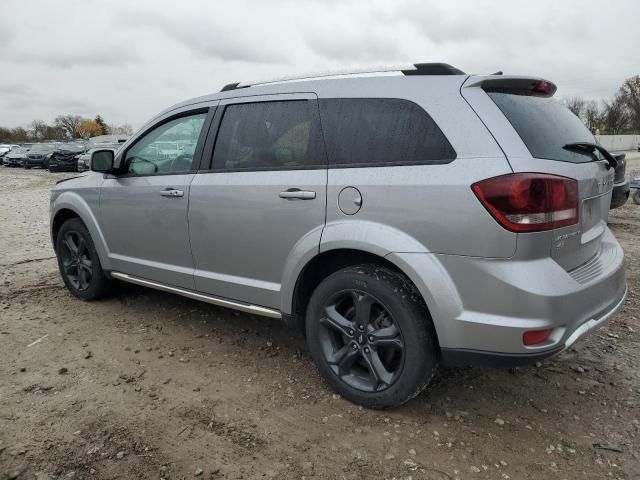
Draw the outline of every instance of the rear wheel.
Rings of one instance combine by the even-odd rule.
[[[634,192],[632,199],[635,204],[640,205],[640,189],[636,189]]]
[[[100,261],[89,233],[83,222],[78,218],[73,218],[64,222],[59,231],[56,242],[56,251],[60,273],[65,284],[72,294],[79,298],[86,300],[92,300],[102,297],[110,291],[110,282],[103,272]]]
[[[307,339],[311,353],[325,379],[340,394],[355,403],[371,408],[382,408],[400,405],[417,395],[426,387],[436,371],[438,362],[435,333],[427,311],[415,287],[402,275],[390,269],[376,265],[358,265],[335,273],[323,280],[312,295],[308,308],[306,322]]]

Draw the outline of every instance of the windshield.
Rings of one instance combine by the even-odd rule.
[[[23,154],[27,152],[29,150],[26,148],[18,147],[20,148],[15,148],[10,151],[10,154]]]
[[[519,135],[534,158],[546,159],[577,163],[591,162],[599,156],[586,152],[570,151],[562,147],[570,143],[581,142],[596,143],[595,138],[578,117],[554,99],[535,96],[529,96],[495,92],[487,93],[500,109]]]
[[[80,144],[65,144],[60,146],[58,150],[63,151],[74,152],[76,153],[83,152],[85,149],[84,145]]]
[[[56,146],[52,145],[40,144],[42,145],[35,145],[31,148],[30,153],[41,153],[50,152],[54,150]]]

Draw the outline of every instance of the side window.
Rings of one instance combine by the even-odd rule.
[[[456,158],[456,153],[447,139],[428,113],[415,103],[400,99],[320,99],[320,115],[330,165],[341,166],[401,164],[447,163]]]
[[[305,100],[293,100],[291,101],[280,101],[236,104],[227,106],[220,125],[213,156],[212,168],[218,170],[235,170],[280,169],[320,166],[325,164],[322,154],[317,115],[314,111],[312,102]]]
[[[206,113],[197,114],[178,118],[163,124],[149,132],[141,138],[127,151],[124,161],[129,174],[138,175],[154,175],[164,173],[184,173],[190,171],[196,146],[206,117]]]

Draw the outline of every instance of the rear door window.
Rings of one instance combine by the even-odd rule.
[[[497,105],[519,135],[531,154],[535,158],[554,160],[576,163],[590,162],[594,160],[594,154],[576,152],[563,149],[564,145],[576,142],[585,142],[596,143],[594,137],[578,117],[554,99],[536,96],[531,96],[497,92],[486,92]]]
[[[456,153],[444,134],[426,111],[413,102],[401,99],[382,98],[384,99],[323,99],[319,101],[322,126],[330,164],[336,166],[368,166],[410,164],[428,164],[447,163],[456,158]]]
[[[309,168],[322,166],[326,164],[321,146],[321,140],[315,103],[307,100],[290,100],[234,104],[228,105],[225,109],[217,137],[212,164],[213,170],[263,170]]]

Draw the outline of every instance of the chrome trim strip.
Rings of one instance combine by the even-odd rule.
[[[611,316],[612,316],[620,310],[627,296],[628,288],[625,288],[625,291],[622,297],[612,308],[599,318],[594,318],[587,321],[580,325],[566,340],[563,350],[570,348],[578,339],[588,332],[597,328],[598,328],[608,321]]]
[[[280,311],[260,306],[233,301],[167,285],[118,272],[112,271],[111,276],[119,280],[176,294],[189,298],[224,307],[236,310],[272,318],[281,319],[282,315]]]

